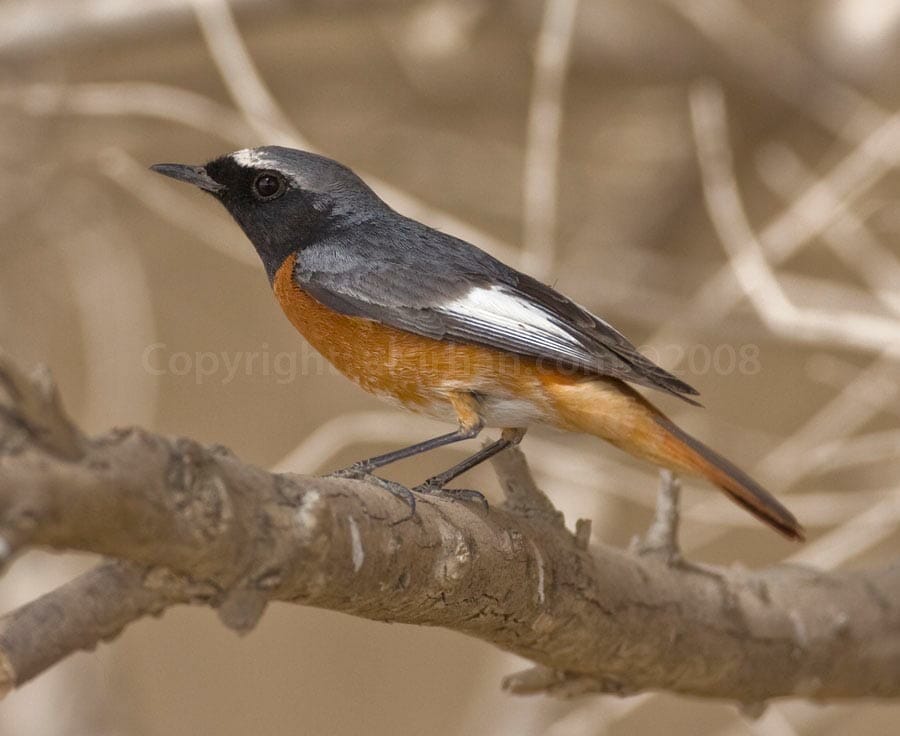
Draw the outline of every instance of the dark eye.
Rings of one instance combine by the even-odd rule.
[[[268,171],[258,174],[255,178],[252,185],[254,195],[261,201],[266,201],[274,199],[281,195],[285,190],[285,182],[281,175],[276,172]]]

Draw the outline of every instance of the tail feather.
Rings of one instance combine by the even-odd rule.
[[[612,378],[584,380],[554,376],[544,379],[544,385],[552,399],[559,426],[565,429],[587,432],[605,440],[634,456],[642,458],[674,471],[703,477],[722,490],[737,503],[788,538],[802,540],[805,534],[797,520],[783,505],[745,473],[721,456],[676,426],[642,395],[623,382]]]
[[[748,475],[723,457],[679,428],[665,417],[658,415],[653,418],[666,431],[667,437],[664,441],[671,456],[678,457],[689,470],[703,476],[726,493],[730,498],[749,512],[790,539],[802,541],[805,537],[804,530],[792,513]]]

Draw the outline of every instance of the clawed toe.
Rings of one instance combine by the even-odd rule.
[[[340,478],[360,480],[370,477],[369,469],[362,463],[358,462],[344,468],[342,468],[327,474],[325,477]]]
[[[446,488],[434,483],[427,481],[411,489],[397,482],[382,478],[371,473],[365,463],[356,463],[345,468],[330,473],[325,477],[360,480],[373,484],[387,491],[404,502],[410,508],[410,517],[414,515],[416,510],[416,494],[435,496],[459,501],[476,502],[482,505],[486,511],[490,508],[487,500],[483,494],[474,490],[466,489]]]
[[[326,477],[360,480],[373,484],[387,491],[404,502],[410,509],[409,519],[416,513],[416,501],[414,493],[408,488],[401,484],[372,474],[358,464],[328,474]]]
[[[477,491],[468,489],[444,488],[427,482],[413,488],[412,490],[417,493],[442,497],[452,500],[469,501],[474,501],[480,503],[486,511],[489,510],[489,505],[487,500],[483,494]]]
[[[414,493],[408,488],[399,483],[385,479],[372,475],[367,475],[366,479],[384,489],[404,502],[409,507],[410,511],[409,518],[415,515],[416,511],[416,499]]]

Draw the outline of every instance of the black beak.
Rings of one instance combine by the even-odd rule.
[[[151,170],[164,175],[196,186],[208,192],[214,193],[218,193],[224,190],[225,186],[217,182],[208,175],[204,167],[200,166],[192,166],[180,164],[157,164],[150,167]]]

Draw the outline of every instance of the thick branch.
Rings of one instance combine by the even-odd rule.
[[[271,474],[243,463],[227,451],[131,428],[87,441],[61,415],[51,420],[56,403],[7,363],[0,365],[4,386],[18,378],[0,413],[0,533],[12,552],[30,546],[93,551],[116,559],[0,620],[0,676],[17,686],[71,652],[115,635],[128,621],[183,601],[213,604],[226,624],[241,631],[253,626],[269,600],[282,600],[336,610],[377,620],[441,626],[472,635],[533,660],[544,668],[510,686],[522,690],[631,692],[653,688],[754,703],[787,694],[829,698],[900,695],[900,568],[827,574],[785,566],[758,572],[694,567],[657,554],[634,554],[606,547],[586,549],[587,525],[576,538],[534,485],[517,450],[499,462],[511,501],[486,513],[480,506],[423,497],[415,517],[393,496],[364,482]],[[25,406],[55,432],[31,432]],[[58,438],[69,427],[71,443]]]

